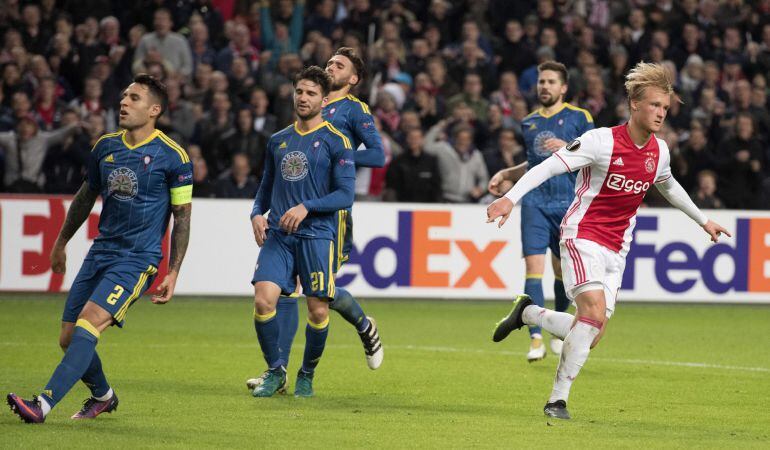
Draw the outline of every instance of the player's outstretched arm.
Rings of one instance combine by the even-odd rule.
[[[526,172],[528,165],[527,161],[510,168],[503,169],[494,174],[490,180],[488,186],[488,191],[492,194],[499,197],[505,194]]]
[[[722,226],[708,219],[702,211],[696,206],[682,186],[672,177],[669,177],[664,180],[654,184],[658,190],[671,205],[677,208],[686,214],[702,227],[711,238],[711,241],[717,243],[719,236],[723,233],[729,237],[733,236]]]
[[[64,273],[66,269],[66,245],[80,227],[88,217],[98,197],[99,193],[89,188],[88,182],[84,182],[76,194],[68,210],[65,221],[61,229],[50,255],[51,266],[54,273]]]
[[[541,163],[525,173],[523,177],[502,197],[494,201],[487,209],[487,222],[491,223],[501,218],[497,226],[500,227],[506,222],[511,212],[514,205],[518,204],[525,195],[553,176],[559,175],[567,172],[567,167],[561,160],[554,156],[551,156]]]
[[[171,238],[171,246],[169,262],[169,272],[157,289],[157,294],[152,296],[152,302],[156,304],[164,304],[171,300],[174,292],[177,279],[188,245],[190,233],[191,215],[192,203],[177,205],[172,205],[172,213],[174,217],[174,223]]]

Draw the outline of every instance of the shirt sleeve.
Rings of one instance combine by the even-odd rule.
[[[596,130],[590,130],[578,138],[571,141],[564,147],[555,152],[553,156],[560,160],[567,169],[568,172],[573,172],[590,165],[594,163],[597,159],[600,147],[600,138]]]
[[[522,178],[505,194],[505,197],[511,200],[514,205],[518,204],[525,195],[550,178],[567,172],[565,165],[555,154],[526,172]]]
[[[656,182],[655,186],[671,205],[679,209],[701,226],[705,225],[709,220],[701,210],[697,207],[684,189],[670,174],[666,179],[660,182]]]
[[[89,189],[95,192],[101,192],[102,188],[101,179],[101,172],[99,166],[100,157],[102,144],[102,140],[98,140],[92,149],[88,158],[86,176],[86,181],[89,187]]]
[[[273,143],[273,138],[271,137],[266,147],[263,175],[256,195],[250,217],[253,218],[258,215],[263,215],[269,210],[272,193],[275,167],[274,163],[272,147]]]
[[[670,153],[668,148],[665,142],[659,140],[659,147],[661,154],[659,160],[658,172],[656,177],[654,183],[661,183],[671,178],[672,176],[670,164]]]
[[[582,115],[583,117],[582,122],[582,126],[579,133],[584,134],[593,129],[594,129],[595,125],[594,126],[594,121],[591,115],[588,111],[584,111],[586,112]]]
[[[353,203],[355,192],[355,163],[353,153],[349,141],[341,139],[334,139],[329,143],[334,146],[331,150],[330,154],[332,167],[332,189],[330,193],[320,198],[309,200],[303,203],[309,212],[332,212],[350,207]]]
[[[356,166],[379,168],[384,166],[385,162],[385,158],[382,139],[375,125],[374,120],[368,109],[362,102],[357,110],[353,115],[353,131],[357,141],[362,142],[365,148],[355,151],[354,156]]]
[[[193,180],[193,169],[192,162],[187,158],[175,165],[169,173],[169,177],[168,181],[171,201],[171,205],[183,205],[192,202]]]

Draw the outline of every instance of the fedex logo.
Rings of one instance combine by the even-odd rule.
[[[738,219],[733,240],[710,245],[701,256],[688,242],[678,241],[670,242],[659,248],[652,244],[637,240],[636,233],[640,231],[658,231],[658,217],[638,217],[623,279],[622,289],[633,290],[635,286],[636,262],[642,260],[651,258],[654,262],[654,275],[661,288],[673,293],[689,292],[700,279],[709,291],[720,295],[729,291],[740,292],[770,292],[770,219],[764,218]],[[729,261],[734,271],[716,273],[717,259]],[[683,277],[681,272],[673,281],[671,275],[683,271],[688,275]]]
[[[631,192],[638,194],[642,192],[646,192],[650,186],[650,182],[644,182],[627,179],[624,174],[612,173],[607,177],[606,186],[610,189],[618,191]]]
[[[452,211],[399,211],[397,221],[397,235],[395,239],[384,236],[377,236],[371,239],[361,249],[353,247],[347,265],[357,265],[361,269],[359,274],[345,274],[337,277],[336,284],[340,286],[346,286],[360,276],[373,288],[381,289],[393,286],[402,287],[464,288],[469,288],[478,280],[488,288],[501,289],[506,287],[504,282],[492,267],[492,263],[506,245],[507,241],[491,241],[479,247],[471,240],[455,239],[439,239],[431,236],[431,230],[446,229],[452,227]],[[468,266],[460,273],[451,274],[449,270],[442,270],[432,267],[429,263],[430,258],[449,259],[453,250],[459,250]],[[376,264],[378,257],[389,252],[395,257],[395,268],[385,269],[382,264]]]
[[[67,246],[67,274],[56,274],[52,272],[49,256],[61,228],[65,220],[70,200],[62,196],[51,197],[35,196],[26,196],[22,198],[0,197],[0,291],[37,291],[60,292],[68,289],[75,275],[92,242],[99,234],[98,226],[101,203],[97,202],[95,210],[89,214],[88,218]],[[168,254],[170,241],[168,231],[162,242],[163,254]],[[155,280],[156,285],[164,277],[167,270],[167,263],[161,264],[159,276]]]

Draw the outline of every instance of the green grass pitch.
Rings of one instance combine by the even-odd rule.
[[[203,299],[177,298],[168,306],[154,306],[144,299],[129,312],[125,330],[108,329],[98,346],[107,374],[121,401],[118,412],[85,423],[69,420],[88,394],[80,382],[41,425],[24,425],[6,408],[0,414],[0,447],[17,448],[90,446],[137,448],[157,447],[198,448],[330,447],[427,448],[445,447],[532,448],[592,447],[615,448],[661,447],[724,448],[770,446],[770,306],[620,305],[601,345],[593,351],[574,387],[569,405],[573,421],[548,424],[542,414],[557,362],[551,354],[540,363],[526,363],[527,335],[520,330],[499,345],[491,342],[492,325],[509,310],[508,302],[364,301],[365,311],[377,318],[385,348],[385,363],[377,372],[367,369],[360,343],[352,328],[333,312],[328,346],[316,374],[314,399],[296,399],[289,395],[257,400],[246,390],[244,380],[263,371],[251,318],[251,299]],[[64,296],[3,295],[0,301],[0,390],[28,396],[41,390],[60,358],[57,339]],[[304,302],[300,302],[301,322],[289,370],[292,388],[304,341]]]

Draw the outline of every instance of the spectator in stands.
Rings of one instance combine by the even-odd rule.
[[[173,25],[171,12],[165,8],[160,8],[155,11],[154,18],[154,31],[143,36],[140,41],[134,57],[133,67],[135,72],[139,71],[143,64],[150,62],[166,62],[170,70],[185,77],[191,77],[193,69],[193,61],[189,43],[184,37],[177,33],[172,31]]]
[[[76,132],[79,123],[69,124],[53,131],[40,131],[38,123],[30,116],[20,117],[14,131],[0,132],[0,146],[4,149],[5,159],[5,172],[4,185],[9,192],[42,192],[45,185],[45,176],[43,170],[43,164],[49,148],[61,143],[66,137]]]
[[[232,105],[228,95],[224,92],[218,92],[213,95],[212,107],[197,124],[193,139],[193,142],[199,145],[203,152],[202,156],[206,159],[209,170],[215,177],[224,170],[229,162],[228,160],[218,160],[216,151],[225,137],[231,135],[234,131],[233,125],[235,121],[232,112]]]
[[[474,73],[469,73],[464,77],[463,90],[461,93],[450,98],[447,105],[450,114],[458,104],[463,103],[472,109],[476,118],[482,122],[486,122],[488,114],[489,101],[482,96],[483,88],[481,76]]]
[[[484,151],[483,155],[488,174],[496,174],[501,170],[515,166],[526,161],[526,155],[521,145],[517,142],[515,133],[512,129],[504,128],[498,134],[496,144]]]
[[[231,68],[234,58],[240,57],[244,58],[250,72],[254,72],[258,69],[260,60],[259,52],[251,43],[250,36],[250,32],[246,25],[238,24],[233,28],[231,42],[219,52],[216,58],[215,66],[217,70],[229,75],[231,72]]]
[[[291,10],[290,20],[289,24],[279,21],[273,21],[271,14],[270,4],[269,0],[261,0],[260,20],[262,36],[262,44],[264,49],[268,51],[270,56],[269,61],[265,61],[270,67],[274,67],[282,55],[288,53],[298,53],[302,43],[303,35],[303,23],[305,0],[296,0],[296,2]]]
[[[181,84],[177,78],[172,77],[165,81],[168,97],[168,103],[167,108],[163,115],[157,121],[158,127],[162,129],[174,139],[180,142],[187,143],[192,139],[195,129],[195,125],[196,119],[193,105],[182,97]]]
[[[24,91],[19,91],[14,93],[12,97],[10,110],[6,112],[4,116],[0,118],[0,131],[10,131],[15,129],[18,122],[24,118],[33,117],[32,105],[28,94]]]
[[[267,141],[264,136],[255,131],[253,127],[253,118],[252,111],[248,108],[240,108],[237,113],[237,124],[236,129],[221,142],[218,151],[218,161],[230,161],[236,153],[241,153],[247,156],[253,175],[257,181],[261,180],[264,167],[265,154]]]
[[[74,194],[81,187],[86,174],[88,159],[92,149],[96,142],[105,132],[103,116],[92,114],[85,119],[88,124],[87,133],[80,132],[71,134],[64,138],[60,145],[51,147],[47,154],[44,164],[45,184],[45,191],[51,193],[59,193]],[[73,110],[66,110],[62,115],[61,124],[66,125],[79,123],[80,118],[77,112]]]
[[[232,165],[217,182],[216,187],[216,197],[221,198],[235,198],[252,199],[255,197],[259,184],[253,175],[248,156],[242,153],[235,153],[232,158]]]
[[[395,157],[388,167],[386,177],[386,187],[384,198],[387,201],[432,203],[443,201],[441,175],[436,157],[424,151],[424,137],[421,128],[412,128],[406,132],[406,149],[402,154]]]
[[[194,144],[192,144],[187,147],[187,151],[191,161],[193,164],[193,197],[212,198],[216,196],[216,184],[209,178],[208,166],[205,159],[202,156],[200,147]]]
[[[724,200],[727,207],[737,209],[751,209],[758,206],[756,202],[762,180],[762,167],[764,155],[761,145],[755,134],[754,120],[749,113],[742,112],[736,115],[734,131],[734,136],[726,139],[719,146],[721,163],[719,169],[721,174],[719,187],[720,197]]]
[[[56,81],[53,77],[48,76],[40,80],[37,92],[38,96],[35,106],[35,115],[41,123],[41,128],[46,131],[50,131],[59,127],[62,117],[66,105],[58,98]]]
[[[253,129],[267,139],[278,130],[277,121],[276,117],[268,112],[268,109],[270,104],[269,99],[265,91],[259,87],[255,87],[251,92],[249,104],[253,111]]]
[[[535,64],[536,62],[534,51],[523,39],[524,35],[522,26],[519,21],[514,19],[506,22],[504,40],[498,48],[497,54],[499,59],[499,70],[504,71],[509,71],[515,74],[521,73],[527,68]]]
[[[442,184],[442,189],[444,201],[455,203],[476,202],[485,194],[489,176],[481,152],[474,147],[473,138],[473,128],[463,125],[454,127],[451,144],[446,138],[446,121],[441,121],[429,131],[425,138],[425,151],[436,156],[439,162]]]
[[[99,114],[104,116],[107,120],[106,129],[112,131],[116,129],[115,116],[115,110],[113,106],[104,102],[103,98],[102,83],[97,77],[89,77],[85,79],[83,95],[70,102],[69,107],[73,109],[79,113],[83,120],[90,114]]]
[[[204,22],[201,20],[190,25],[190,35],[189,39],[193,63],[193,74],[196,71],[199,64],[203,64],[214,65],[217,55],[211,44],[209,36],[209,31]]]
[[[697,182],[697,189],[690,195],[693,201],[700,209],[719,209],[724,208],[724,204],[716,195],[717,181],[717,177],[716,173],[710,170],[704,170],[698,173]]]

